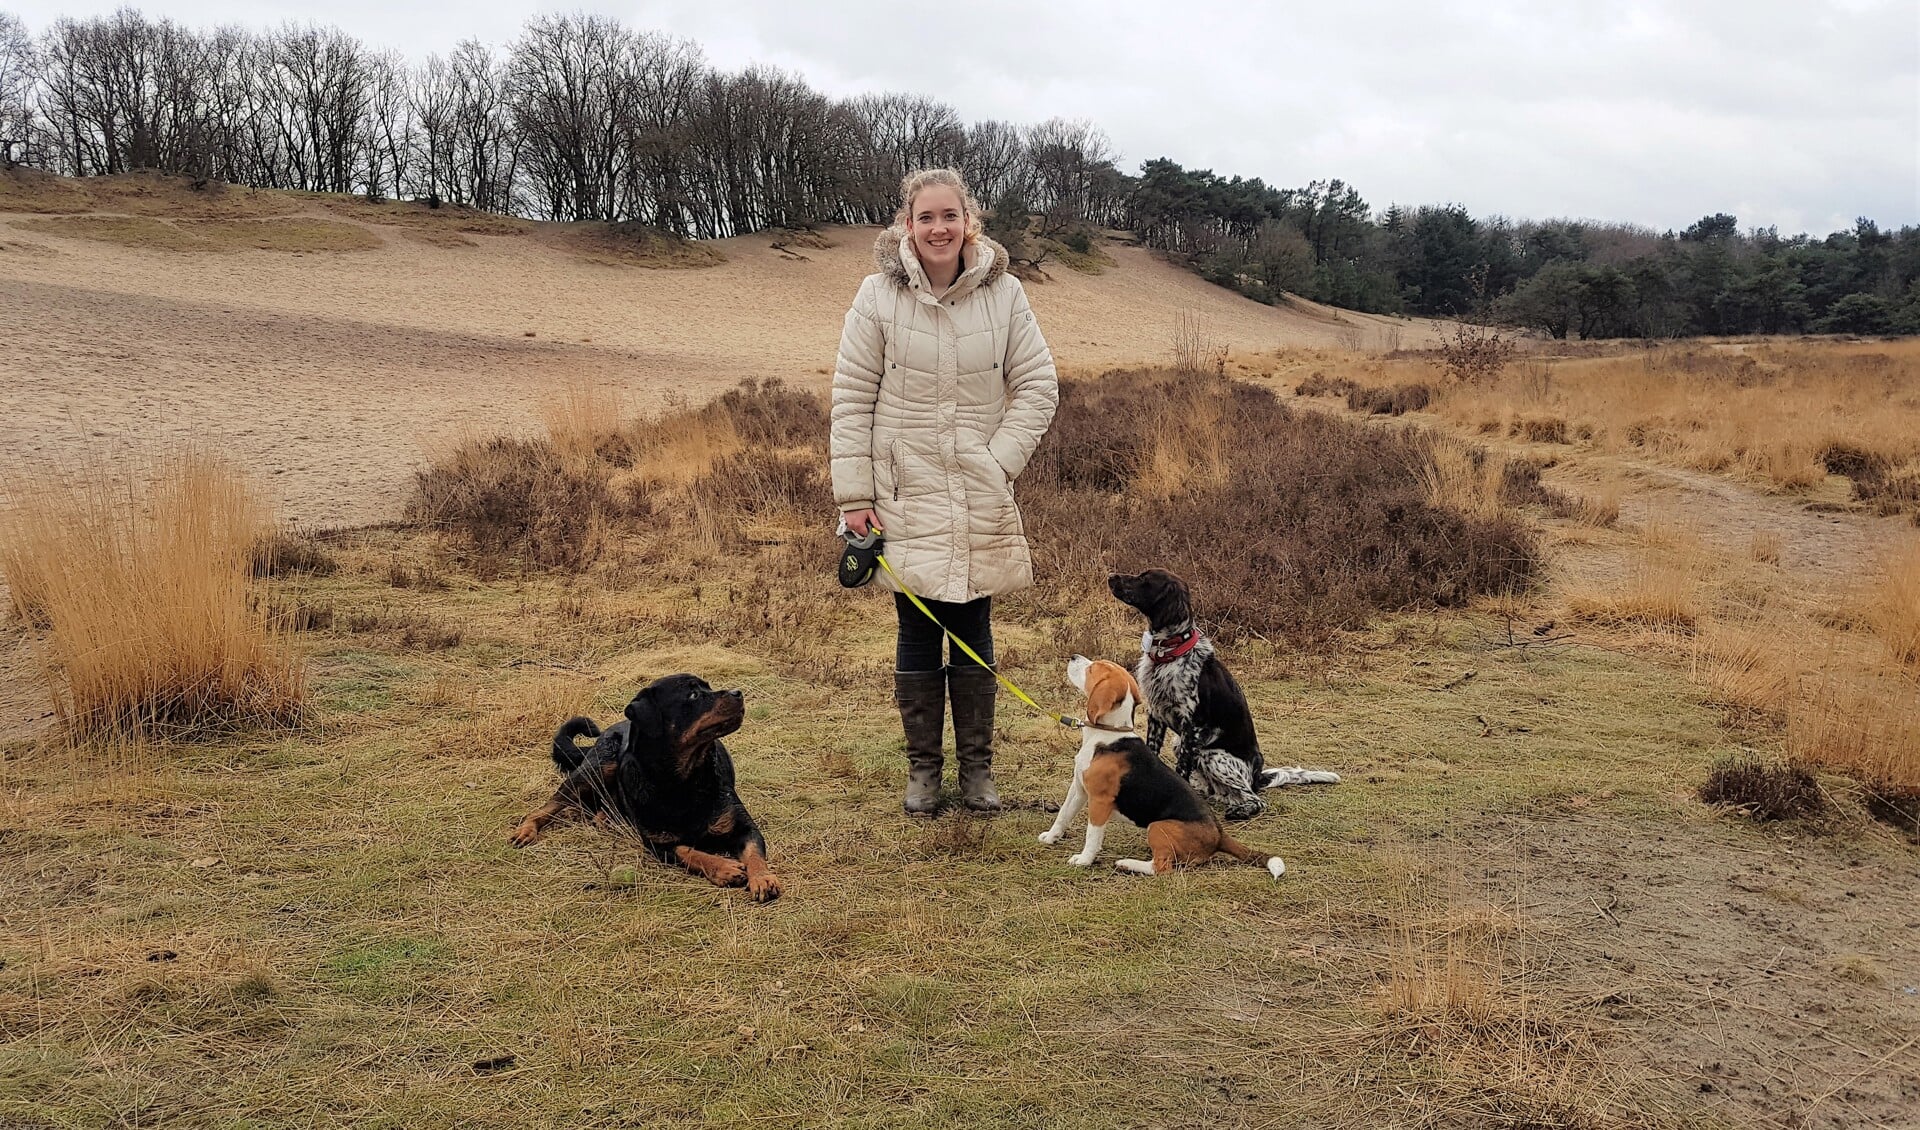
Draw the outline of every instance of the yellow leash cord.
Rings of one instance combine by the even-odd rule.
[[[955,645],[982,667],[990,672],[1015,697],[1043,716],[1067,728],[1078,730],[1082,723],[1070,716],[1054,714],[1043,708],[1021,689],[978,655],[968,644],[944,626],[921,599],[905,584],[903,579],[895,572],[884,554],[878,554],[877,560],[912,604],[928,617]]]

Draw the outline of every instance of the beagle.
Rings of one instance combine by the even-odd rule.
[[[1200,865],[1222,851],[1245,863],[1261,864],[1276,880],[1286,871],[1281,857],[1262,854],[1237,842],[1188,784],[1148,749],[1132,728],[1135,707],[1143,697],[1133,675],[1118,664],[1075,656],[1067,666],[1068,681],[1086,697],[1082,742],[1067,795],[1051,828],[1038,837],[1043,844],[1058,843],[1083,808],[1089,817],[1085,844],[1068,862],[1081,867],[1092,865],[1101,851],[1106,825],[1114,811],[1146,829],[1152,860],[1120,859],[1115,868],[1143,875],[1163,874],[1176,866]]]

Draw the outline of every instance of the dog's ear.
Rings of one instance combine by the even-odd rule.
[[[628,748],[658,748],[665,743],[665,729],[663,720],[650,686],[637,693],[625,708],[625,715],[631,725],[631,738]]]
[[[1167,627],[1192,618],[1192,610],[1187,586],[1179,577],[1170,573],[1162,572],[1156,579],[1154,598],[1156,627]]]
[[[1125,672],[1129,690],[1133,697],[1134,706],[1138,706],[1145,703],[1145,695],[1131,670]]]

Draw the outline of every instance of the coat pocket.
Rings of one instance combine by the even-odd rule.
[[[899,440],[890,441],[884,453],[874,459],[874,480],[876,499],[884,498],[896,502],[900,496],[898,457]]]

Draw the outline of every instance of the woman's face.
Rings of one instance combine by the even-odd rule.
[[[931,274],[943,274],[956,268],[965,240],[967,220],[959,194],[951,186],[936,184],[921,188],[912,202],[907,227],[916,254],[924,268]]]

